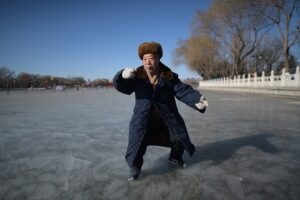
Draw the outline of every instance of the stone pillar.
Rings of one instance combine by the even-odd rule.
[[[237,84],[237,77],[235,76],[234,75],[233,86],[236,86]]]
[[[281,80],[281,85],[280,83],[281,86],[285,86],[285,68],[282,69]]]
[[[247,84],[249,88],[251,80],[251,75],[252,74],[248,73],[248,84]]]
[[[262,78],[261,76],[262,82],[261,81],[262,87],[265,87],[265,72],[263,70],[262,74]]]
[[[298,68],[300,68],[299,64],[296,68],[295,76],[296,86],[300,86],[300,69]]]
[[[255,72],[254,75],[254,85],[256,88],[257,84],[257,72]]]
[[[274,70],[271,70],[270,81],[270,86],[273,87],[274,85]]]

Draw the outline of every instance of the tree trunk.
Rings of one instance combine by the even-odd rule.
[[[290,56],[289,52],[289,48],[288,47],[284,47],[284,67],[286,72],[289,72],[289,56]]]

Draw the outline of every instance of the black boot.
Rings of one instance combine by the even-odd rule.
[[[169,160],[169,162],[177,165],[183,168],[186,168],[187,166],[187,164],[181,159],[183,158],[178,158],[172,157],[170,156],[168,160]]]
[[[131,167],[129,174],[128,180],[130,181],[134,181],[134,180],[138,179],[141,172],[142,171],[132,168]]]

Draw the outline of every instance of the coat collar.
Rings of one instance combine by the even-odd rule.
[[[169,80],[173,79],[173,74],[171,70],[172,69],[170,69],[162,63],[160,61],[159,68],[159,79],[162,79]],[[143,66],[139,66],[136,70],[136,78],[139,79],[148,79],[147,73],[144,68]]]

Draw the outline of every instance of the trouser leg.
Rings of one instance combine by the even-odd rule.
[[[135,158],[132,168],[139,172],[140,172],[143,164],[143,157],[146,151],[147,145],[144,143],[143,142],[140,146],[140,147]]]
[[[170,156],[171,158],[180,159],[182,158],[184,151],[184,147],[181,142],[174,137],[175,136],[170,135],[171,145],[171,149]]]

